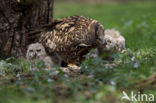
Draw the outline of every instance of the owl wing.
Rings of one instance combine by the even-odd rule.
[[[40,42],[42,42],[45,46],[46,47],[50,48],[51,51],[62,52],[73,51],[79,48],[80,47],[84,47],[84,48],[88,47],[92,47],[92,46],[96,45],[96,38],[95,31],[96,33],[96,28],[94,28],[97,23],[97,21],[81,16],[69,16],[71,17],[63,18],[59,19],[55,21],[56,25],[52,28],[45,32],[42,32],[41,39],[40,37]]]

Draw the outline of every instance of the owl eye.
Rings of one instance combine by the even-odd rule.
[[[29,52],[33,52],[33,50],[29,50]]]
[[[38,49],[35,51],[40,52],[41,52],[41,49]]]

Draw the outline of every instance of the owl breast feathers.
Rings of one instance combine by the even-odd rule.
[[[41,43],[45,46],[49,53],[53,53],[55,52],[59,54],[62,59],[63,60],[68,63],[74,64],[78,64],[83,59],[83,55],[87,54],[90,50],[90,49],[98,47],[104,43],[104,29],[102,25],[98,22],[89,18],[82,16],[71,16],[69,17],[58,19],[53,22],[55,25],[52,26],[47,30],[43,32],[41,32],[41,37],[40,35],[39,42]]]

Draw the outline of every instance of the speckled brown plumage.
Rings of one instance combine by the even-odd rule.
[[[50,28],[47,31],[41,32],[41,37],[40,35],[39,42],[40,42],[47,48],[49,53],[51,53],[55,52],[59,54],[62,59],[63,60],[68,63],[71,64],[79,64],[82,59],[83,59],[83,55],[87,54],[90,50],[90,49],[98,47],[104,42],[104,29],[102,25],[95,20],[82,16],[72,16],[68,17],[55,20],[54,23],[55,25]]]

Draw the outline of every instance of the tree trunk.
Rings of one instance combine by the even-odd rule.
[[[34,41],[33,39],[28,40],[27,36],[31,30],[34,30],[39,28],[43,25],[49,24],[53,19],[53,6],[54,0],[35,0],[37,1],[31,4],[26,4],[23,2],[28,0],[23,0],[24,1],[20,2],[21,0],[1,0],[0,5],[0,58],[4,58],[12,56],[18,57],[25,56],[26,50],[28,45]]]

